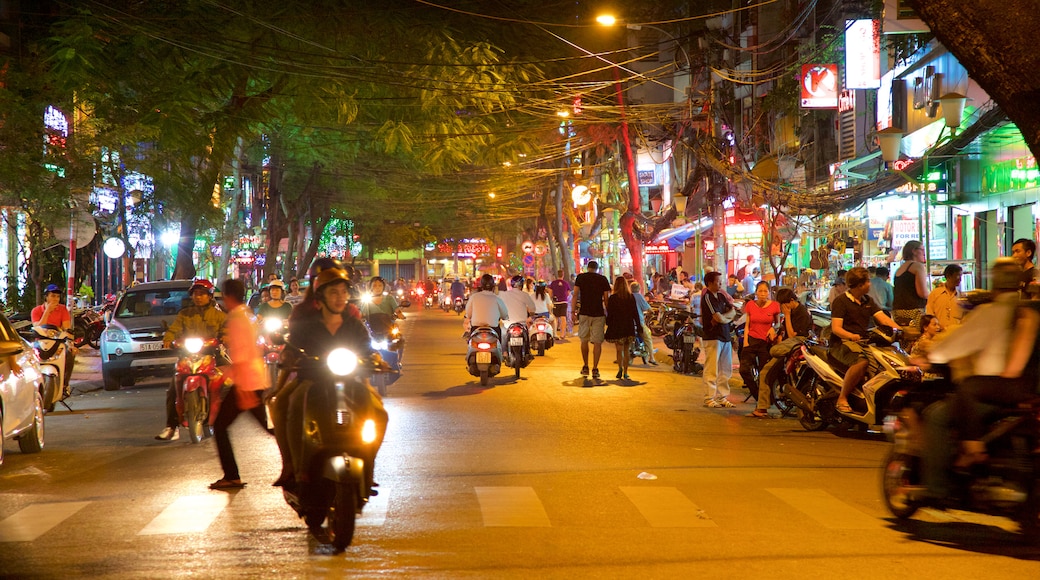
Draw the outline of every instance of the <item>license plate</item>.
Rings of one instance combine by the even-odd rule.
[[[525,343],[524,342],[522,337],[511,337],[509,340],[509,345],[512,346],[521,346]]]
[[[163,342],[146,342],[140,344],[140,351],[157,351],[163,349]]]
[[[695,343],[696,337],[693,335],[684,335],[683,338],[683,342],[687,344],[690,344]]]
[[[538,333],[537,336],[537,340],[540,341],[545,341],[546,337],[546,334],[544,333]]]
[[[491,352],[476,352],[476,362],[479,364],[491,364]]]

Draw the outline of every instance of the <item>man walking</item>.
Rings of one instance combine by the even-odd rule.
[[[556,333],[558,338],[562,339],[566,338],[566,334],[568,323],[567,311],[570,300],[572,288],[569,282],[564,279],[564,270],[560,269],[556,273],[556,279],[549,283],[548,287],[552,294],[554,303],[553,308],[553,314],[556,324]]]
[[[588,377],[589,373],[588,359],[589,355],[589,343],[593,343],[593,356],[592,379],[600,379],[598,366],[605,334],[606,306],[611,289],[609,281],[598,272],[598,262],[590,261],[587,266],[587,271],[579,275],[575,280],[573,296],[573,309],[578,315],[578,333],[581,344],[583,364],[580,375]]]
[[[722,289],[722,274],[716,271],[705,274],[705,289],[701,299],[701,304],[705,365],[703,373],[703,379],[705,387],[704,406],[714,408],[735,407],[728,399],[730,391],[729,381],[732,376],[732,361],[731,324],[736,314],[730,298]]]

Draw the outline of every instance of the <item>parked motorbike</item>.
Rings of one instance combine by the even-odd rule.
[[[907,355],[898,346],[898,333],[888,335],[874,327],[865,339],[858,343],[867,354],[868,368],[864,384],[850,394],[848,400],[852,411],[844,413],[837,410],[836,403],[841,390],[846,367],[829,355],[829,350],[817,344],[808,342],[799,348],[810,371],[802,375],[796,388],[786,390],[787,394],[799,409],[799,421],[806,430],[814,431],[824,429],[829,425],[850,422],[862,424],[869,428],[881,425],[888,411],[893,396],[908,384],[920,380],[921,370],[910,365]]]
[[[802,349],[796,347],[791,349],[789,353],[773,366],[766,379],[772,398],[772,402],[781,412],[781,417],[788,416],[799,408],[793,402],[789,394],[791,390],[798,388],[799,381],[806,372],[811,372],[807,367]],[[757,382],[749,388],[751,398],[757,400],[761,382]]]
[[[400,376],[401,366],[403,355],[404,341],[399,327],[390,315],[380,313],[369,315],[365,322],[370,334],[372,348],[379,353],[385,363],[393,372],[374,373],[369,380],[377,389],[381,396],[386,396],[388,386],[397,380]]]
[[[182,424],[186,425],[191,443],[199,443],[205,437],[210,435],[209,418],[216,415],[219,398],[218,394],[225,381],[225,377],[218,367],[219,341],[214,338],[185,337],[174,342],[174,348],[180,349],[182,353],[176,365],[174,380],[177,385],[177,409],[182,419]]]
[[[72,395],[69,379],[66,375],[66,367],[69,343],[73,342],[72,336],[52,324],[32,326],[33,336],[33,346],[40,360],[40,368],[43,380],[42,393],[44,408],[47,412],[52,412],[58,403],[63,404],[69,411],[73,410],[65,400]]]
[[[502,359],[502,350],[497,332],[489,327],[477,327],[472,329],[468,337],[467,364],[467,370],[472,376],[479,377],[481,386],[486,386],[490,378],[497,375],[501,371]]]
[[[963,472],[951,469],[949,475],[955,491],[947,498],[930,498],[923,483],[923,452],[927,443],[923,420],[929,412],[934,412],[953,387],[945,380],[925,380],[921,383],[905,386],[893,399],[893,414],[886,419],[884,428],[893,444],[882,464],[882,493],[884,501],[890,512],[899,519],[909,519],[921,508],[956,509],[1011,518],[1019,523],[1021,534],[1033,541],[1040,540],[1040,415],[1040,403],[1035,399],[1028,405],[1003,410],[983,438],[987,445],[989,459]]]
[[[651,331],[652,336],[665,336],[672,333],[679,317],[683,314],[689,314],[687,307],[684,303],[663,301],[654,301],[650,303],[651,308],[645,315],[646,322]]]
[[[465,300],[461,297],[456,297],[453,301],[453,308],[457,315],[461,315],[465,310]]]
[[[103,304],[97,306],[74,310],[72,314],[73,318],[72,333],[74,340],[74,344],[78,349],[88,345],[96,349],[100,347],[100,338],[106,327],[105,312],[110,311],[113,305]]]
[[[549,317],[541,316],[535,316],[532,320],[529,330],[530,340],[533,350],[540,356],[544,356],[545,351],[553,347],[554,343],[554,333],[552,321]]]
[[[702,328],[697,323],[694,315],[688,312],[676,310],[674,314],[676,322],[670,333],[664,336],[665,347],[672,349],[673,371],[683,374],[699,374],[703,372],[703,365],[697,362],[700,355],[700,349],[696,347],[696,338],[703,336]]]
[[[311,533],[323,540],[327,537],[335,548],[341,552],[352,543],[357,519],[371,494],[373,465],[381,437],[367,382],[367,376],[388,371],[375,354],[371,360],[361,360],[347,348],[335,348],[323,359],[308,356],[290,345],[300,356],[295,371],[306,366],[312,379],[304,395],[303,422],[307,427],[302,434],[302,462],[307,480],[282,487],[284,500],[305,521]],[[275,399],[270,399],[268,406],[275,405]],[[327,520],[327,528],[321,528]]]
[[[637,332],[631,344],[629,352],[630,362],[635,360],[637,358],[641,358],[644,365],[650,355],[650,347],[648,346],[643,338],[642,333],[637,331]]]
[[[520,379],[520,368],[524,368],[534,360],[534,356],[531,351],[530,338],[527,326],[524,322],[514,322],[508,325],[506,332],[508,339],[507,348],[504,352],[503,362],[507,366],[514,369],[515,373],[515,378]]]

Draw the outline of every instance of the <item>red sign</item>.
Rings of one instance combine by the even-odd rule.
[[[460,254],[468,254],[477,255],[488,254],[492,251],[488,243],[482,242],[463,242],[456,244],[452,242],[441,242],[437,244],[437,252],[445,254],[451,254],[457,252]]]
[[[649,255],[652,254],[665,254],[670,253],[673,251],[667,243],[660,243],[656,244],[647,244],[644,248],[644,253]]]
[[[534,252],[535,247],[533,242],[529,240],[525,240],[521,245],[522,251],[526,254],[530,254]]]
[[[837,64],[807,64],[802,66],[801,91],[801,108],[827,108],[834,109],[838,107],[838,95],[839,89]]]

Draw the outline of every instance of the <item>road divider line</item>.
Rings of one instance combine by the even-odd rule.
[[[533,488],[529,487],[475,487],[481,510],[485,527],[551,527],[550,520]]]
[[[230,502],[231,498],[230,494],[224,493],[190,496],[182,496],[167,507],[138,533],[138,535],[158,535],[196,533],[205,531]]]
[[[92,502],[61,502],[33,504],[26,507],[0,522],[0,542],[24,542],[33,541],[79,511]]]
[[[828,529],[879,529],[883,527],[880,519],[868,515],[822,489],[772,488],[768,488],[767,491],[786,503],[810,517]]]
[[[362,512],[361,516],[357,519],[357,526],[380,526],[384,525],[388,508],[388,497],[389,493],[386,487],[379,487],[379,496],[370,497]]]
[[[652,527],[659,528],[700,528],[717,527],[716,523],[707,516],[705,512],[687,498],[684,494],[674,487],[627,487],[623,486],[619,488],[635,506]]]

